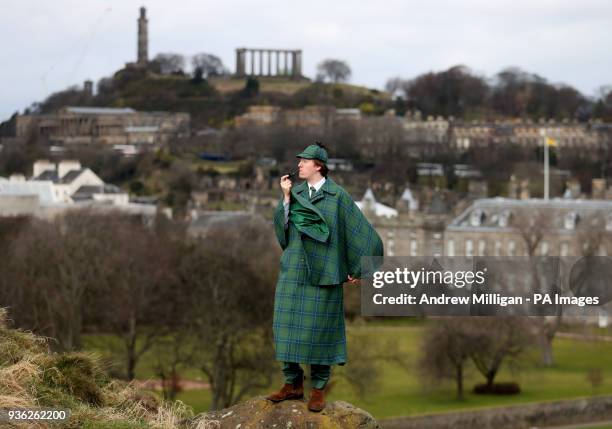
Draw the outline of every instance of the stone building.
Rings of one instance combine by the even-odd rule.
[[[358,121],[362,118],[359,109],[338,109],[332,106],[318,105],[305,106],[303,109],[283,109],[278,106],[257,105],[249,107],[247,112],[235,118],[235,126],[238,128],[245,128],[251,126],[259,126],[263,127],[273,125],[283,125],[294,129],[301,128],[306,128],[323,132],[329,131],[338,121]]]
[[[34,163],[32,176],[28,179],[21,175],[13,175],[9,178],[0,178],[0,216],[29,215],[47,219],[51,219],[69,210],[88,208],[96,210],[118,210],[134,214],[141,214],[150,217],[156,215],[157,209],[156,204],[144,204],[130,201],[129,195],[114,185],[105,183],[91,169],[82,167],[79,161],[71,160],[63,160],[57,164],[44,160],[39,160]]]
[[[567,120],[559,121],[541,119],[537,121],[526,119],[483,121],[467,121],[457,120],[452,117],[444,118],[439,116],[423,118],[418,111],[408,111],[403,118],[403,125],[405,132],[405,140],[409,142],[445,145],[460,151],[493,145],[506,144],[514,144],[525,147],[542,146],[544,136],[555,139],[559,148],[582,148],[591,150],[596,149],[607,148],[612,142],[612,124],[605,124],[599,121],[588,123],[581,123]]]
[[[378,203],[371,189],[367,190],[362,200],[356,202],[365,215],[382,238],[386,256],[443,256],[444,232],[446,225],[452,218],[451,212],[443,197],[440,193],[436,193],[429,197],[426,206],[420,205],[410,189],[406,188],[396,205],[395,209]],[[419,206],[425,209],[419,211]]]
[[[175,138],[190,135],[190,113],[154,112],[143,112],[128,108],[88,107],[73,107],[69,106],[59,109],[56,113],[35,115],[23,115],[17,116],[15,130],[16,138],[25,138],[32,132],[54,144],[64,145],[79,144],[98,144],[121,145],[154,146],[167,143]]]
[[[612,201],[601,200],[537,199],[518,200],[498,197],[476,200],[447,226],[444,232],[444,255],[450,256],[579,256],[587,254],[602,255],[612,254]]]

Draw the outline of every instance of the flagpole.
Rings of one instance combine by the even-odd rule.
[[[544,137],[544,200],[549,200],[549,153],[548,142],[546,137]]]

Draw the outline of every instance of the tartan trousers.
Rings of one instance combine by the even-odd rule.
[[[331,365],[311,364],[310,365],[311,384],[313,388],[320,389],[324,388],[329,380],[331,375]],[[305,374],[299,363],[291,362],[283,362],[283,371],[285,378],[285,383],[289,384],[293,384],[299,380]]]

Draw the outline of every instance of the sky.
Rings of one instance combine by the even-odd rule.
[[[399,0],[358,1],[354,0],[311,0],[307,1],[245,0],[0,0],[2,11],[0,15],[0,121],[57,91],[110,75],[136,57],[137,20],[140,6],[146,6],[149,23],[149,57],[164,52],[174,52],[189,56],[203,52],[217,55],[232,73],[235,67],[235,49],[241,47],[291,49],[303,49],[303,74],[314,79],[318,62],[330,58],[346,61],[352,70],[350,83],[383,89],[388,78],[397,76],[408,79],[430,71],[441,71],[458,64],[466,65],[476,74],[489,78],[510,65],[544,77],[553,83],[570,84],[588,96],[594,96],[602,85],[612,85],[612,0],[431,0],[427,1]]]

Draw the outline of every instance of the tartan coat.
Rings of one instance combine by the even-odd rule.
[[[283,198],[279,202],[274,214],[274,227],[276,236],[283,251],[280,262],[280,270],[275,293],[273,329],[276,357],[279,361],[329,365],[333,364],[344,365],[347,360],[344,312],[343,283],[348,280],[348,275],[358,278],[362,277],[361,256],[383,256],[382,240],[346,191],[328,177],[322,186],[310,201],[307,181],[291,188],[291,198],[317,214],[327,226],[329,233],[325,234],[306,228],[299,229],[290,217],[288,228],[285,228]]]

